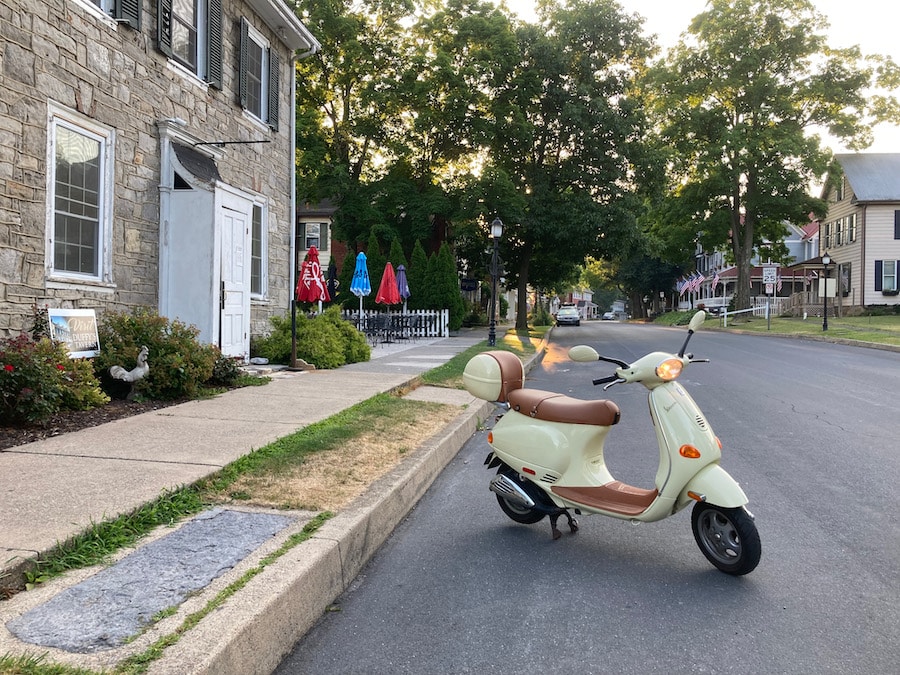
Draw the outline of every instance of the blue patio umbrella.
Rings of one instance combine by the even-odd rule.
[[[408,297],[411,295],[408,284],[405,265],[398,265],[396,278],[399,294],[402,299],[404,304],[403,311],[405,315],[407,308],[406,306]]]
[[[360,316],[362,316],[363,308],[363,297],[368,296],[372,290],[367,267],[366,255],[361,251],[357,256],[355,269],[350,287],[350,292],[358,297],[360,302]]]

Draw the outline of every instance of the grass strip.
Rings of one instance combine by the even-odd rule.
[[[491,350],[502,350],[514,352],[521,358],[534,353],[538,344],[550,326],[530,329],[526,331],[510,331],[500,336],[495,347],[488,346],[486,342],[479,343],[456,355],[445,363],[424,373],[421,377],[423,383],[434,386],[461,387],[462,377],[466,365],[471,358],[480,353]]]

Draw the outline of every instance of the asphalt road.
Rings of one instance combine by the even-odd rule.
[[[900,354],[824,343],[707,331],[696,334],[689,351],[713,362],[692,365],[681,378],[724,443],[723,466],[744,486],[760,531],[764,555],[756,571],[738,579],[716,571],[693,542],[687,510],[659,523],[635,525],[598,516],[580,517],[581,531],[552,542],[547,520],[528,527],[507,520],[486,488],[491,474],[481,465],[488,451],[484,431],[470,440],[352,586],[284,661],[277,673],[315,675],[322,673],[870,673],[895,672],[900,658],[900,530],[896,484],[900,474],[896,396],[900,389]],[[651,486],[658,456],[642,387],[618,385],[604,394],[589,379],[611,374],[610,366],[567,362],[564,350],[577,340],[592,344],[603,354],[629,360],[656,349],[676,351],[686,333],[679,329],[602,322],[555,329],[552,347],[542,366],[532,371],[529,386],[587,396],[607,396],[620,404],[624,416],[607,441],[607,461],[617,478],[645,487]]]

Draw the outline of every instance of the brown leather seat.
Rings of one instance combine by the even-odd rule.
[[[562,394],[532,389],[516,389],[507,393],[508,401],[511,409],[541,420],[557,422],[609,426],[617,424],[620,418],[620,411],[617,405],[609,400],[595,400],[587,401],[573,398]]]

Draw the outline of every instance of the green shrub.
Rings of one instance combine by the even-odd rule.
[[[269,321],[272,328],[269,334],[261,337],[251,337],[251,356],[265,358],[272,363],[286,364],[290,362],[291,348],[291,322],[290,317],[272,316]],[[308,320],[303,314],[297,316],[298,325]]]
[[[240,366],[241,360],[231,357],[226,356],[215,346],[214,350],[216,358],[213,368],[212,374],[206,384],[224,386],[228,386],[234,384],[242,374]]]
[[[95,372],[99,375],[106,373],[111,366],[118,365],[128,370],[134,367],[142,344],[148,347],[149,374],[135,383],[135,389],[148,399],[171,400],[195,397],[201,385],[212,377],[218,351],[214,346],[201,344],[197,338],[200,330],[177,320],[171,321],[148,308],[137,308],[129,312],[104,312],[98,327],[101,351],[94,361]]]
[[[299,324],[297,330],[297,357],[319,368],[327,369],[340,367],[346,363],[341,332],[337,327],[327,322],[316,319],[311,319]]]
[[[0,340],[0,422],[7,424],[41,424],[63,409],[86,409],[107,403],[109,399],[100,389],[90,363],[70,359],[64,345],[45,338],[36,341],[27,335],[23,334],[16,337]]]
[[[338,307],[330,307],[321,315],[314,320],[328,323],[336,327],[340,334],[343,345],[343,351],[346,363],[368,362],[371,356],[371,349],[364,334],[359,331],[354,325],[342,318]]]
[[[335,368],[345,364],[366,361],[370,358],[371,352],[364,335],[351,324],[341,318],[339,308],[333,306],[320,315],[311,319],[302,314],[297,316],[296,331],[297,329],[296,352],[297,357],[319,368]],[[291,322],[289,317],[272,316],[270,320],[272,330],[269,335],[251,340],[251,355],[265,358],[274,363],[286,364],[290,362],[291,348]]]

